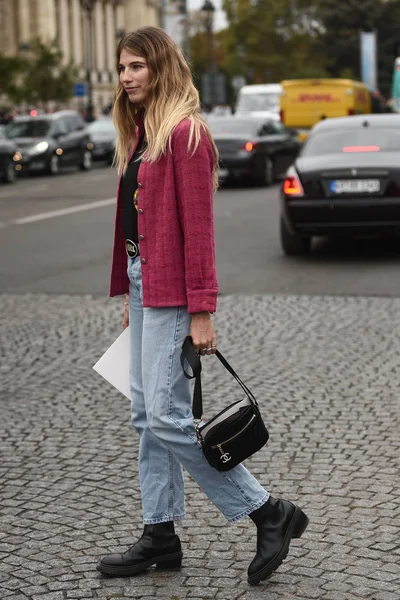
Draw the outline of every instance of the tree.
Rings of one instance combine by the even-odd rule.
[[[230,0],[224,0],[224,6],[229,24],[226,39],[227,68],[232,74],[243,75],[249,83],[278,82],[285,78],[292,78],[308,76],[322,76],[326,74],[325,64],[326,60],[324,56],[314,51],[320,31],[320,25],[317,15],[317,6],[305,0]]]
[[[238,75],[244,76],[248,83],[278,82],[286,78],[342,77],[360,79],[360,31],[376,30],[378,49],[378,71],[379,87],[386,96],[390,93],[394,57],[400,56],[400,41],[398,30],[400,19],[400,0],[346,0],[224,0],[223,5],[228,21],[227,29],[217,34],[221,45],[219,68],[232,77]],[[206,64],[206,36],[198,32],[191,51],[194,64],[201,68]]]
[[[62,63],[62,53],[59,48],[56,40],[47,45],[39,39],[36,39],[31,42],[31,54],[28,61],[29,67],[24,75],[22,85],[26,102],[35,102],[40,101],[45,103],[50,101],[65,102],[71,98],[73,91],[73,85],[77,78],[77,68],[71,63],[64,65]]]
[[[378,84],[385,95],[390,94],[390,88],[394,58],[400,53],[398,27],[400,16],[400,0],[366,0],[362,3],[357,0],[319,0],[318,14],[324,29],[324,33],[320,36],[319,47],[328,56],[327,69],[331,77],[349,76],[357,79],[361,77],[360,68],[360,52],[359,31],[377,31],[378,77]]]
[[[30,50],[23,56],[9,57],[0,53],[0,69],[1,93],[5,103],[19,104],[23,102],[32,103],[53,101],[58,102],[67,102],[73,94],[73,85],[77,78],[78,70],[73,64],[63,65],[62,60],[62,54],[55,40],[48,45],[36,38],[29,45]]]
[[[344,71],[353,78],[359,78],[360,70],[359,31],[372,31],[377,20],[381,4],[380,0],[365,0],[362,4],[357,0],[321,0],[319,13],[324,29],[324,33],[320,39],[321,48],[325,49],[328,59],[327,66],[329,73],[332,77],[341,77]]]
[[[400,42],[398,24],[400,21],[400,0],[393,0],[383,4],[378,26],[378,84],[383,93],[390,98],[391,92],[392,78],[394,62],[395,58],[400,56]]]
[[[317,6],[307,0],[223,0],[229,26],[225,30],[214,33],[214,59],[219,71],[225,73],[230,82],[234,76],[242,76],[250,83],[278,82],[285,78],[308,77],[322,77],[328,75],[325,67],[326,59],[323,53],[315,51],[320,31],[320,23],[317,17]],[[191,29],[195,32],[191,39],[191,56],[197,83],[199,82],[202,74],[208,70],[207,36],[204,30],[204,21],[199,13],[191,13]],[[230,104],[234,101],[232,88],[229,92]]]
[[[0,93],[4,98],[4,100],[8,100],[9,102],[19,104],[23,99],[23,94],[19,85],[19,81],[24,70],[24,61],[19,57],[10,57],[0,53],[0,76],[1,86]]]

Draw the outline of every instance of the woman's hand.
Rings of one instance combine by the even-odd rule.
[[[192,338],[194,349],[202,355],[210,355],[215,353],[216,349],[216,334],[210,314],[207,312],[193,313],[190,328],[190,334]]]
[[[129,297],[128,294],[125,298],[124,308],[124,312],[122,324],[123,329],[126,329],[129,325]]]

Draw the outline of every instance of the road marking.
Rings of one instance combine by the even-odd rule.
[[[0,223],[0,228],[16,225],[21,225],[58,217],[79,212],[95,209],[114,204],[116,201],[114,197],[107,199],[66,208],[44,213],[40,213],[26,217],[20,218],[6,222]]]

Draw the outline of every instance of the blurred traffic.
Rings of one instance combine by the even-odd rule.
[[[5,126],[0,126],[0,180],[5,183],[13,183],[16,181],[17,167],[19,159],[17,144],[11,140],[10,140],[5,137]]]
[[[80,114],[75,111],[67,110],[48,114],[41,114],[37,116],[18,116],[5,127],[4,134],[7,138],[14,141],[17,147],[14,159],[16,163],[15,167],[17,171],[26,173],[45,172],[51,175],[57,174],[62,167],[74,165],[83,170],[90,170],[92,162],[92,153],[93,145],[85,124]]]
[[[235,114],[240,117],[245,116],[262,117],[271,118],[279,120],[280,116],[280,99],[282,92],[282,88],[281,84],[255,84],[253,85],[245,85],[239,90],[238,95]]]
[[[94,121],[88,125],[87,130],[93,144],[92,155],[94,160],[104,160],[108,165],[112,165],[115,149],[115,145],[117,138],[117,133],[114,125],[112,119],[108,117],[104,117]]]
[[[400,58],[394,61],[392,96],[385,98],[372,82],[342,77],[323,77],[283,79],[275,82],[249,83],[242,77],[236,78],[235,102],[228,104],[226,94],[218,94],[218,87],[225,82],[217,73],[209,74],[201,83],[202,112],[208,123],[219,152],[219,181],[221,189],[233,184],[268,187],[280,182],[281,213],[278,224],[281,246],[285,255],[304,254],[311,250],[314,237],[330,235],[377,234],[384,235],[395,233],[400,229],[400,188],[396,162],[400,157],[396,134],[400,118],[397,112],[400,106]],[[30,176],[38,173],[54,176],[66,169],[91,170],[94,161],[101,166],[112,168],[117,137],[117,132],[113,123],[111,102],[95,110],[88,95],[88,104],[78,109],[65,106],[56,111],[54,103],[25,104],[0,114],[0,182],[15,183],[19,176]],[[91,94],[91,88],[77,83],[75,93]]]
[[[313,237],[324,235],[348,236],[356,234],[376,234],[391,235],[400,233],[400,115],[360,115],[350,118],[337,118],[324,120],[315,126],[294,164],[288,171],[282,187],[280,227],[281,245],[286,255],[303,254],[310,252]]]
[[[266,186],[271,185],[278,177],[283,175],[296,157],[301,147],[296,131],[287,129],[282,123],[273,119],[237,116],[210,119],[209,124],[213,137],[219,151],[220,163],[220,184],[232,180],[244,180],[248,182]]]
[[[233,108],[228,105],[204,106],[203,113],[210,126],[220,152],[220,183],[244,179],[248,182],[269,185],[281,176],[295,158],[314,125],[322,120],[338,117],[393,111],[388,103],[369,91],[366,85],[360,82],[346,79],[303,79],[299,80],[285,80],[276,84],[263,84],[245,85],[239,90],[236,104]],[[4,115],[0,131],[2,143],[2,180],[15,181],[17,173],[27,175],[39,172],[55,175],[63,167],[74,165],[83,170],[90,170],[93,160],[102,161],[106,167],[112,165],[117,135],[108,107],[94,120],[88,122],[87,115],[75,110],[62,110],[48,113],[43,109],[30,109],[26,114]]]
[[[70,110],[64,110],[48,113],[32,109],[28,114],[19,114],[8,120],[7,124],[0,124],[0,180],[9,183],[15,183],[18,175],[30,176],[37,173],[55,176],[62,168],[74,166],[84,171],[89,171],[92,166],[92,160],[103,161],[105,167],[112,165],[117,135],[112,119],[108,116],[101,116],[90,123],[85,122],[84,118],[78,111]]]

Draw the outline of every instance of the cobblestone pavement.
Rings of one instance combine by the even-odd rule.
[[[189,600],[290,600],[295,599],[352,600],[400,600],[400,491],[399,460],[400,300],[387,298],[294,296],[222,296],[215,320],[219,336],[219,346],[258,397],[271,434],[269,445],[247,462],[250,469],[273,494],[299,503],[310,517],[310,525],[302,539],[293,541],[288,559],[269,580],[253,588],[246,583],[246,569],[254,553],[255,529],[249,518],[230,526],[187,476],[187,518],[177,527],[184,546],[183,570],[172,573],[154,571],[127,579],[104,578],[94,569],[99,555],[129,546],[141,530],[140,497],[137,476],[137,435],[130,429],[129,404],[90,368],[120,331],[121,301],[86,296],[4,295],[0,297],[1,481],[0,600],[134,599]],[[221,408],[229,395],[241,395],[217,361],[207,357],[204,387],[207,413]]]

